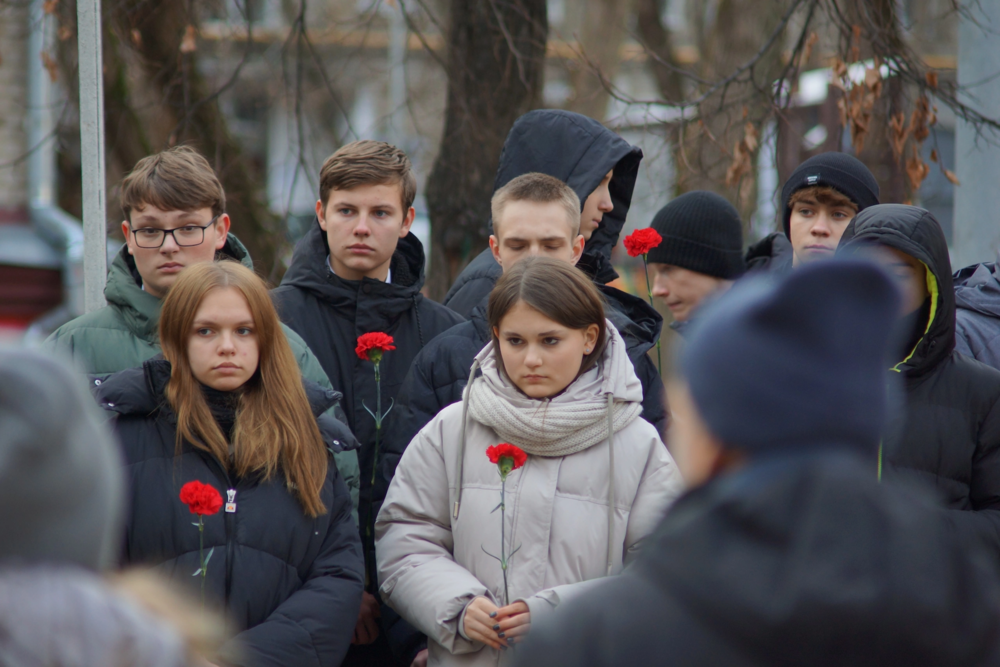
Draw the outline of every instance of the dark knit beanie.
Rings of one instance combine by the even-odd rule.
[[[830,187],[845,195],[858,206],[859,212],[869,206],[879,204],[879,186],[871,171],[859,160],[845,153],[837,152],[828,152],[813,157],[800,164],[786,182],[781,192],[783,211],[783,228],[786,236],[790,235],[790,221],[791,209],[789,203],[791,196],[800,189],[817,186],[825,186]]]
[[[655,214],[651,225],[662,237],[662,242],[647,253],[648,262],[668,264],[723,279],[735,279],[745,272],[742,244],[742,225],[737,210],[723,197],[709,191],[692,191],[675,198]]]
[[[890,349],[890,333],[897,318],[900,296],[890,277],[874,263],[857,259],[837,259],[805,265],[780,279],[770,273],[756,274],[737,282],[728,292],[707,306],[692,328],[678,360],[693,399],[711,432],[726,446],[752,453],[811,447],[840,447],[875,455],[886,413],[887,397],[886,373]]]

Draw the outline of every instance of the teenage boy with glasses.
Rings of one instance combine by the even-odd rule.
[[[121,184],[121,205],[125,218],[121,228],[126,242],[110,266],[104,292],[109,305],[77,318],[58,328],[44,345],[72,356],[83,370],[95,378],[91,382],[100,383],[100,377],[139,365],[160,353],[157,331],[161,302],[183,269],[190,265],[222,259],[237,261],[252,269],[252,261],[245,247],[230,231],[231,220],[225,212],[225,191],[208,161],[191,147],[181,146],[141,159]],[[305,342],[291,329],[283,327],[304,377],[332,390],[329,379]],[[336,454],[337,465],[350,486],[356,510],[359,478],[356,453],[351,451]]]

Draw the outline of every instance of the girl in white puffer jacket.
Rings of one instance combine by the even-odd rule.
[[[503,652],[529,632],[531,624],[601,577],[619,572],[683,488],[679,472],[653,426],[640,419],[642,390],[619,334],[605,319],[601,297],[590,280],[566,262],[534,257],[520,260],[498,282],[490,296],[488,314],[493,340],[477,357],[462,402],[449,406],[416,435],[401,460],[375,525],[381,597],[404,618],[428,636],[429,665],[498,665],[510,657]],[[507,476],[505,513],[497,512],[501,486],[497,468],[487,457],[486,448],[507,441],[528,453],[527,463]],[[506,521],[504,553],[515,552],[509,560],[507,575],[510,600],[504,600],[504,580],[499,562],[491,554],[500,554],[501,516]]]

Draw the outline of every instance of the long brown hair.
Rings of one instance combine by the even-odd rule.
[[[159,335],[164,357],[171,362],[172,369],[166,392],[168,401],[177,414],[177,447],[179,452],[184,441],[215,456],[224,467],[231,468],[240,476],[260,472],[268,480],[280,466],[288,486],[294,492],[308,515],[314,517],[327,511],[320,498],[328,467],[327,452],[304,390],[299,370],[263,281],[250,270],[231,260],[195,264],[182,272],[164,300],[159,323]],[[233,287],[245,298],[253,318],[259,350],[258,369],[241,388],[232,438],[233,453],[231,462],[227,441],[208,407],[199,383],[192,373],[188,356],[188,346],[198,308],[209,291]]]
[[[591,353],[584,356],[579,373],[583,373],[595,366],[603,354],[607,340],[606,322],[603,297],[588,277],[569,263],[545,257],[532,256],[521,259],[502,275],[489,295],[487,318],[499,368],[504,369],[496,332],[502,319],[517,303],[522,302],[554,321],[570,329],[581,330],[595,324],[599,330],[597,342]]]

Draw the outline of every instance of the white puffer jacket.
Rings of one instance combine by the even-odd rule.
[[[462,636],[459,626],[466,607],[476,596],[485,596],[498,605],[503,601],[503,579],[499,562],[484,552],[499,555],[501,535],[500,485],[497,467],[487,459],[486,449],[503,441],[494,430],[468,418],[463,457],[463,403],[447,406],[413,440],[402,457],[375,525],[380,588],[383,599],[429,638],[430,665],[494,666],[512,660],[513,650],[502,653]],[[506,552],[518,549],[508,563],[509,599],[526,601],[533,623],[608,572],[609,520],[613,523],[611,571],[618,573],[683,488],[679,471],[653,427],[639,417],[614,434],[614,487],[609,489],[609,446],[607,440],[565,457],[529,456],[525,465],[509,475],[506,485]],[[616,401],[642,402],[642,391],[619,335],[609,326],[610,341],[600,364],[581,376],[550,403],[559,404],[611,393]],[[499,374],[490,343],[476,358],[485,377],[513,400],[525,398]],[[453,516],[460,483],[461,503],[457,519]],[[609,513],[608,496],[614,490],[614,514]],[[542,428],[544,407],[540,405],[538,425]]]

